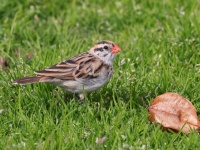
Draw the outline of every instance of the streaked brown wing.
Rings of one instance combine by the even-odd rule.
[[[85,79],[88,78],[93,78],[98,76],[101,69],[104,66],[102,61],[87,52],[75,56],[68,60],[55,65],[51,67],[44,70],[39,71],[35,71],[35,73],[37,76],[41,76],[52,77],[64,80],[74,80],[77,78],[81,78]]]

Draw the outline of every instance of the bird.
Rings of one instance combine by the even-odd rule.
[[[114,72],[113,65],[113,61],[116,56],[121,50],[118,45],[111,41],[104,40],[97,43],[91,48],[86,52],[78,54],[71,58],[61,62],[43,70],[35,71],[35,76],[26,77],[20,78],[14,81],[14,84],[18,84],[21,85],[42,82],[51,83],[62,88],[66,91],[71,93],[78,94],[80,101],[84,104],[84,93],[89,93],[95,91],[99,89],[107,83],[111,78]]]

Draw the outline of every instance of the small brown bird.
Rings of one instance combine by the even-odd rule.
[[[114,42],[110,41],[101,41],[96,44],[87,52],[79,54],[67,60],[52,66],[52,67],[45,69],[46,70],[35,71],[36,76],[28,77],[21,78],[14,81],[15,84],[27,84],[41,82],[46,82],[51,83],[65,89],[66,91],[79,94],[81,101],[84,102],[84,97],[83,92],[85,91],[86,93],[98,90],[100,88],[107,83],[110,79],[113,73],[113,68],[112,63],[117,53],[121,51],[121,50]]]

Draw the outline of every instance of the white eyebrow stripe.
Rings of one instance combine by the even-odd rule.
[[[106,45],[104,44],[99,44],[100,47],[104,47]]]

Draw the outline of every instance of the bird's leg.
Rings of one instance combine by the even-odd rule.
[[[83,105],[84,101],[85,103],[84,98],[84,94],[82,93],[79,94],[80,101]]]

